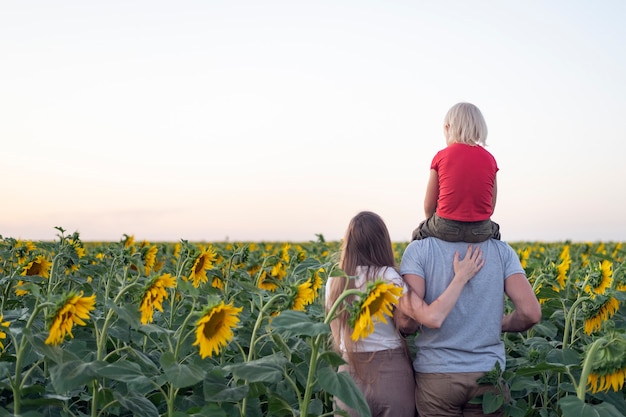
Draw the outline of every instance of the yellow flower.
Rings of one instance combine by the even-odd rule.
[[[139,310],[141,311],[141,324],[153,323],[153,314],[155,309],[163,313],[162,302],[169,297],[166,288],[174,288],[176,285],[176,279],[169,274],[164,274],[152,280],[151,284],[145,290]]]
[[[310,279],[309,280],[297,286],[291,309],[299,311],[305,311],[305,306],[311,304],[315,299],[315,293],[312,288],[312,283]]]
[[[323,281],[320,275],[320,273],[326,272],[324,268],[320,268],[319,270],[314,272],[313,277],[313,279],[312,288],[315,293],[316,297],[317,295],[319,290],[323,285]]]
[[[625,384],[626,380],[626,338],[623,334],[615,333],[610,331],[595,343],[601,343],[600,347],[593,357],[584,359],[592,359],[592,368],[587,379],[587,385],[594,394],[598,392],[612,390],[616,392],[621,391]]]
[[[589,335],[595,331],[599,330],[604,322],[612,317],[619,310],[619,301],[613,297],[604,297],[607,299],[604,303],[596,305],[587,316],[584,327],[584,332]]]
[[[89,312],[95,309],[96,296],[83,297],[83,291],[79,295],[72,293],[68,296],[62,306],[56,312],[53,318],[49,331],[49,335],[44,344],[53,345],[57,345],[62,342],[66,335],[73,337],[72,330],[73,325],[76,324],[83,326],[87,324],[82,320],[89,318]]]
[[[523,269],[524,267],[524,270],[527,266],[527,263],[530,256],[530,248],[528,247],[523,250],[520,250],[519,253],[520,261]]]
[[[175,263],[176,263],[181,251],[182,245],[180,242],[177,242],[174,246],[173,252],[172,255],[172,262]]]
[[[366,337],[374,331],[374,321],[380,321],[387,323],[385,316],[392,317],[392,309],[402,294],[402,288],[386,282],[378,281],[367,287],[371,288],[367,296],[361,304],[357,315],[354,319],[353,332],[351,336],[353,341]]]
[[[591,273],[587,279],[588,284],[585,286],[584,291],[591,295],[592,299],[596,295],[601,295],[605,294],[606,290],[610,288],[613,282],[612,273],[613,262],[604,259],[599,265],[598,269]]]
[[[211,286],[214,288],[221,289],[219,290],[223,289],[224,284],[222,280],[216,276],[215,275],[212,279]]]
[[[19,240],[16,243],[16,247],[15,252],[17,257],[18,263],[22,264],[26,262],[28,258],[29,253],[36,248],[32,241],[23,242]]]
[[[283,262],[288,263],[289,263],[290,259],[289,251],[291,247],[291,245],[287,243],[283,243],[281,249],[281,254],[280,258]]]
[[[1,330],[2,327],[6,328],[11,324],[7,321],[3,321],[4,319],[2,314],[0,314],[0,345],[0,349],[4,349],[4,345],[2,341],[2,339],[6,339],[6,334],[5,332]]]
[[[267,273],[264,269],[260,275],[258,281],[258,285],[257,283],[258,288],[269,291],[274,291],[276,290],[278,286],[275,280],[270,276],[269,277]]]
[[[74,249],[79,259],[84,257],[85,255],[85,250],[80,241],[79,240],[69,239],[69,243]]]
[[[271,268],[270,275],[275,278],[282,280],[287,274],[286,265],[279,261]]]
[[[155,245],[153,245],[147,249],[145,253],[145,260],[144,258],[145,266],[145,275],[149,275],[156,263],[156,255],[158,251],[158,247]]]
[[[23,282],[25,281],[19,280],[15,288],[15,292],[16,296],[23,296],[29,293],[28,290],[25,290],[21,288],[27,283]]]
[[[569,245],[565,245],[559,257],[561,259],[561,263],[557,267],[557,279],[559,286],[554,288],[557,293],[561,289],[565,288],[565,282],[567,277],[567,273],[570,267],[572,261],[570,256]]]
[[[35,259],[27,264],[23,269],[21,275],[24,276],[41,276],[45,278],[49,278],[50,268],[51,270],[52,263],[46,259],[43,255],[38,255]]]
[[[190,273],[189,279],[192,280],[192,283],[195,288],[199,287],[200,283],[206,283],[208,280],[206,273],[207,270],[211,269],[216,258],[216,251],[210,246],[208,248],[200,253],[196,259]]]
[[[125,235],[124,246],[126,248],[132,247],[134,245],[135,241],[134,235]]]
[[[232,303],[225,305],[223,301],[217,305],[209,309],[196,323],[196,340],[192,346],[199,346],[199,353],[202,359],[206,358],[218,353],[222,347],[226,346],[230,340],[234,337],[233,329],[239,321],[238,315],[243,309],[234,307]]]

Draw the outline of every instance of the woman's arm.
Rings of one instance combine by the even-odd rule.
[[[474,248],[469,244],[464,260],[460,260],[459,253],[455,253],[453,265],[455,274],[453,279],[444,292],[435,300],[431,304],[427,304],[423,299],[425,292],[425,283],[424,278],[414,274],[406,274],[402,277],[411,289],[399,300],[398,307],[401,313],[429,328],[440,328],[445,319],[453,308],[465,284],[481,269],[485,262],[482,256],[482,250],[478,247]],[[400,322],[406,326],[411,327],[406,318],[400,317]]]
[[[430,218],[434,214],[436,210],[439,193],[439,189],[438,174],[436,170],[431,169],[426,191],[424,203],[424,209],[426,218]]]

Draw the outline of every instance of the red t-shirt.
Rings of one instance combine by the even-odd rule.
[[[493,186],[498,168],[495,158],[483,147],[478,145],[474,146],[460,143],[455,143],[450,145],[436,154],[431,164],[431,169],[438,171],[439,193],[436,212],[439,217],[452,220],[469,222],[486,220],[490,218],[493,212],[492,207]]]

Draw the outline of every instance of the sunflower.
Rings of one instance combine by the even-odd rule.
[[[518,253],[523,270],[527,267],[528,260],[530,256],[530,247],[529,249],[528,247],[523,250],[519,250]]]
[[[154,279],[146,289],[139,309],[141,313],[141,324],[153,323],[153,314],[155,309],[161,312],[163,312],[162,304],[164,299],[168,299],[168,293],[165,288],[174,288],[176,285],[176,279],[169,274],[164,274]]]
[[[0,314],[0,345],[0,349],[4,350],[4,345],[2,341],[4,339],[6,339],[6,334],[2,329],[1,331],[2,328],[6,328],[11,324],[7,321],[3,321],[4,319],[2,314]]]
[[[318,291],[322,288],[323,284],[323,281],[320,275],[320,274],[325,272],[325,268],[320,268],[320,269],[314,272],[313,277],[312,289],[317,297]]]
[[[155,266],[156,262],[156,255],[158,251],[158,247],[155,245],[151,245],[145,252],[144,258],[145,268],[145,274],[148,276]]]
[[[37,255],[34,260],[28,263],[23,269],[21,273],[22,276],[41,276],[45,278],[49,278],[50,268],[51,270],[52,263],[46,259],[43,255]]]
[[[18,240],[15,247],[15,251],[18,262],[21,264],[26,262],[30,253],[31,252],[36,249],[36,248],[32,241],[23,242],[20,240]]]
[[[200,253],[194,262],[191,271],[189,278],[191,280],[194,287],[197,288],[200,286],[200,283],[206,283],[208,280],[206,273],[207,270],[211,269],[216,258],[216,252],[211,245],[208,248]]]
[[[125,236],[124,245],[125,248],[130,248],[134,245],[135,241],[134,235],[123,235]]]
[[[596,303],[590,309],[585,311],[585,317],[584,332],[589,335],[595,331],[599,330],[604,322],[612,317],[619,310],[619,301],[615,298],[611,296],[599,296],[597,300],[601,298],[606,300],[604,302]]]
[[[269,291],[275,291],[278,287],[276,281],[273,277],[269,276],[265,270],[263,270],[260,275],[258,279],[258,283],[257,284],[258,288]]]
[[[206,310],[202,316],[196,323],[196,340],[192,346],[199,346],[199,353],[202,359],[217,353],[234,337],[233,329],[239,321],[238,314],[244,309],[234,307],[232,303],[225,305],[223,301],[218,304]]]
[[[212,279],[211,286],[220,290],[222,290],[224,286],[224,284],[222,280],[218,277],[217,276],[213,276]]]
[[[72,247],[74,250],[76,254],[79,259],[84,257],[86,252],[80,241],[80,240],[69,239],[68,242]]]
[[[315,293],[312,287],[312,283],[310,279],[305,282],[299,285],[295,288],[294,295],[291,305],[291,309],[299,311],[305,311],[305,306],[311,304],[315,299]]]
[[[44,344],[53,345],[57,345],[61,343],[66,335],[73,337],[71,330],[74,324],[83,326],[87,324],[82,319],[88,319],[90,311],[94,310],[96,298],[95,294],[84,298],[82,290],[80,294],[71,293],[66,299],[62,306],[55,312],[49,331],[49,335]]]
[[[402,294],[402,288],[390,283],[386,283],[381,281],[377,281],[372,284],[368,284],[367,297],[362,300],[357,307],[356,315],[350,319],[351,324],[354,329],[351,337],[353,341],[366,337],[374,331],[374,321],[380,321],[387,323],[385,316],[391,317],[393,306],[397,303],[399,298]]]
[[[282,280],[287,274],[287,270],[285,265],[283,262],[279,261],[271,268],[270,275],[275,278],[279,279],[277,280]]]
[[[283,262],[288,263],[289,263],[290,259],[290,256],[289,251],[291,247],[292,246],[288,243],[283,243],[281,249],[281,253],[280,258]]]
[[[15,295],[18,296],[23,296],[29,293],[29,291],[22,288],[27,283],[23,282],[25,281],[19,280],[15,288]]]
[[[603,338],[605,341],[594,355],[592,369],[587,379],[587,385],[594,394],[598,392],[611,390],[618,392],[622,390],[626,381],[626,336],[613,332],[608,332]]]
[[[564,289],[568,271],[572,262],[570,255],[569,245],[565,245],[559,257],[561,263],[557,267],[557,281],[560,286],[554,288],[557,293],[560,289]]]

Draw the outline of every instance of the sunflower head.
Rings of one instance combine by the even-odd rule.
[[[153,322],[154,309],[163,312],[162,302],[168,298],[169,294],[167,290],[169,288],[174,288],[176,285],[176,278],[169,274],[164,274],[153,279],[145,289],[139,309],[141,313],[141,324],[147,324]]]
[[[619,300],[609,294],[599,295],[595,297],[588,302],[586,302],[582,311],[585,322],[584,327],[584,332],[589,335],[596,331],[601,329],[604,323],[611,318],[619,310]]]
[[[45,278],[49,278],[49,275],[52,264],[45,256],[41,255],[37,255],[33,260],[23,267],[21,274],[23,276],[41,276]]]
[[[243,308],[237,308],[231,303],[226,305],[222,300],[218,304],[205,308],[200,318],[196,323],[196,339],[192,346],[199,346],[199,353],[202,359],[209,357],[219,353],[221,348],[227,345],[234,337],[233,330],[239,322],[239,314]]]
[[[290,307],[291,309],[299,311],[304,311],[306,306],[312,303],[315,299],[315,292],[312,288],[312,283],[310,279],[298,285],[291,288]]]
[[[45,343],[51,345],[58,345],[63,341],[66,335],[73,337],[72,330],[74,323],[83,326],[87,324],[83,321],[89,318],[89,313],[95,309],[96,296],[94,295],[88,297],[84,297],[82,292],[78,294],[71,292],[64,300],[53,316],[49,331],[49,335]]]
[[[349,323],[354,330],[351,337],[353,341],[369,336],[374,330],[374,326],[375,322],[380,321],[387,324],[387,317],[391,317],[393,313],[392,309],[397,304],[398,300],[402,294],[402,288],[390,283],[382,281],[377,281],[369,283],[363,297],[350,309],[351,311]]]
[[[626,335],[618,333],[614,331],[608,331],[602,338],[604,342],[596,352],[592,360],[592,368],[587,380],[587,384],[593,393],[612,390],[618,393],[622,388],[626,380]]]
[[[0,314],[0,350],[4,350],[4,345],[2,341],[4,339],[6,339],[6,334],[5,330],[7,329],[10,324],[8,321],[4,321],[4,318],[2,314]]]
[[[211,245],[208,248],[200,252],[200,253],[196,258],[191,269],[189,277],[194,287],[197,288],[200,286],[200,283],[206,283],[208,279],[206,271],[212,268],[217,256],[215,249]]]

